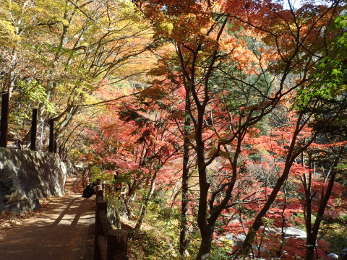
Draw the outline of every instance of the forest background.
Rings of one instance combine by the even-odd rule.
[[[10,145],[25,149],[30,139],[31,108],[39,108],[38,149],[45,150],[48,145],[48,122],[54,119],[58,154],[65,160],[71,160],[81,167],[81,177],[87,174],[113,184],[115,188],[107,194],[112,220],[116,226],[120,221],[132,228],[132,256],[138,259],[162,259],[168,255],[173,259],[240,259],[244,258],[325,259],[329,252],[338,252],[347,247],[346,163],[347,29],[346,2],[339,0],[323,2],[306,1],[300,4],[279,1],[189,0],[98,0],[3,0],[0,5],[0,73],[1,91],[10,94]],[[288,235],[292,229],[306,230],[304,236]]]

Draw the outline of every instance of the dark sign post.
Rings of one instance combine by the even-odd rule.
[[[31,134],[31,139],[30,148],[31,150],[35,151],[37,150],[36,147],[37,128],[37,121],[38,113],[38,109],[33,109],[32,112],[32,117]]]
[[[2,94],[1,113],[0,133],[0,147],[5,147],[7,146],[8,136],[8,125],[9,107],[9,92]]]
[[[49,121],[49,144],[48,151],[53,153],[54,151],[55,153],[55,142],[54,125],[54,121],[55,120],[51,119]]]

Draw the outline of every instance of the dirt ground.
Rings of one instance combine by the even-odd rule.
[[[25,214],[19,217],[7,216],[3,216],[0,220],[0,260],[75,260],[79,259],[90,260],[93,258],[93,241],[95,206],[95,197],[85,199],[81,197],[81,187],[75,178],[69,178],[66,187],[66,193],[64,197],[55,197],[43,200],[41,209],[34,212]]]

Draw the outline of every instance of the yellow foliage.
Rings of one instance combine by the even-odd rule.
[[[10,22],[2,20],[0,20],[0,44],[6,46],[14,46],[20,39],[20,38],[16,33],[16,29]]]
[[[163,22],[162,24],[161,22],[159,26],[160,28],[165,34],[170,35],[171,35],[174,27],[172,23],[170,22]]]

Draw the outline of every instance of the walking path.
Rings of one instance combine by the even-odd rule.
[[[23,220],[21,224],[13,227],[0,230],[0,260],[83,260],[91,260],[93,257],[93,241],[95,206],[95,201],[94,197],[87,199],[82,198],[80,189],[76,189],[76,179],[69,179],[67,185],[67,194],[63,197],[58,197],[50,198],[42,210],[37,214]]]

